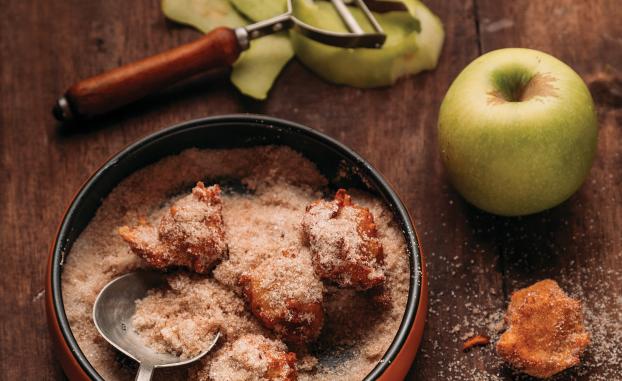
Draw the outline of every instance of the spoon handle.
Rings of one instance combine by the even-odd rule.
[[[151,380],[154,369],[153,365],[147,364],[140,364],[140,365],[135,381],[149,381]]]

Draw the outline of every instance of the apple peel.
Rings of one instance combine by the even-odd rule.
[[[233,28],[245,25],[247,22],[242,16],[238,14],[227,0],[162,0],[161,7],[164,14],[167,18],[176,22],[192,26],[206,34],[216,27],[223,26]]]
[[[404,0],[409,12],[374,13],[375,17],[387,35],[387,39],[382,49],[346,49],[329,46],[316,42],[293,31],[290,34],[297,57],[316,74],[330,82],[364,88],[387,86],[393,84],[398,78],[435,68],[444,42],[444,33],[441,21],[421,2],[413,0]],[[294,0],[294,15],[305,22],[322,29],[337,31],[346,31],[330,3],[314,2],[307,0]],[[360,10],[352,7],[351,11],[361,25],[365,25]]]
[[[287,11],[287,0],[266,0],[262,1],[254,0],[229,0],[232,5],[243,15],[254,21],[260,21],[283,14]]]
[[[269,91],[282,69],[294,55],[287,33],[280,33],[261,38],[252,42],[250,48],[242,53],[233,66],[231,80],[241,93],[260,100],[266,99]],[[194,27],[202,32],[206,33],[219,26],[234,28],[246,25],[250,22],[238,13],[229,1],[225,0],[162,0],[162,10],[166,17],[174,21]],[[268,15],[267,10],[278,10],[279,0],[264,2],[277,4],[273,7],[267,7],[262,11],[264,15]],[[251,14],[244,12],[247,16],[252,17],[255,13]],[[238,5],[244,2],[238,1]]]
[[[294,56],[289,37],[284,33],[268,36],[253,41],[249,50],[243,53],[241,58],[234,63],[230,79],[235,86],[244,94],[260,100],[266,99],[268,93],[279,74],[287,63]]]
[[[295,53],[302,62],[319,76],[330,82],[364,88],[392,85],[398,78],[435,68],[443,45],[444,35],[442,23],[427,7],[417,0],[403,0],[409,11],[374,14],[387,35],[387,40],[382,49],[346,49],[325,45],[309,39],[293,31],[267,36],[253,41],[249,50],[245,51],[234,64],[231,76],[232,83],[244,94],[260,100],[265,99],[274,82],[283,68]],[[162,9],[166,17],[174,21],[192,26],[205,33],[219,26],[234,28],[248,24],[247,17],[255,22],[283,13],[286,9],[286,0],[270,0],[259,2],[252,0],[162,0]],[[293,0],[295,16],[312,25],[328,30],[345,31],[343,24],[329,2],[315,2],[308,0]],[[364,29],[369,30],[370,26],[357,8],[351,8],[352,12]]]

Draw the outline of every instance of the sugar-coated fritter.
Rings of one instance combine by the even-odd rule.
[[[207,380],[214,381],[244,381],[248,380],[271,381],[297,381],[296,358],[296,353],[288,352],[287,348],[282,342],[266,338],[260,335],[247,334],[230,343],[226,344],[213,359],[209,368]]]
[[[351,198],[344,189],[339,189],[333,201],[318,200],[308,206],[302,222],[303,235],[311,250],[314,268],[320,278],[332,281],[341,287],[365,290],[381,285],[385,280],[383,265],[384,257],[382,245],[378,238],[377,230],[373,216],[368,209],[357,205],[352,202]]]
[[[547,378],[570,367],[579,364],[581,354],[590,341],[589,335],[584,326],[583,321],[581,302],[571,298],[552,280],[544,280],[513,293],[506,317],[509,328],[500,338],[496,347],[497,353],[518,370],[535,377]]]
[[[191,194],[180,199],[174,203],[160,221],[158,228],[143,222],[134,227],[123,226],[119,230],[119,234],[129,245],[133,252],[145,260],[150,266],[161,269],[173,266],[180,266],[189,268],[199,273],[206,273],[214,263],[225,256],[227,252],[222,214],[222,206],[220,196],[220,188],[217,184],[206,188],[202,182],[198,182]]]
[[[296,252],[291,248],[263,261],[260,265],[240,277],[240,284],[249,303],[252,313],[268,328],[272,330],[286,342],[296,344],[303,344],[317,339],[323,324],[323,285],[314,272],[308,252]]]

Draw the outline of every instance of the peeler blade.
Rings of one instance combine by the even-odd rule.
[[[248,48],[250,41],[257,38],[291,28],[297,32],[307,37],[323,44],[344,48],[370,48],[377,49],[381,48],[386,40],[386,35],[371,11],[382,13],[396,11],[409,11],[402,2],[391,0],[330,0],[335,9],[347,28],[349,32],[338,32],[321,29],[306,23],[294,16],[293,7],[294,0],[287,0],[287,13],[235,30],[242,49]],[[372,28],[372,31],[365,31],[350,11],[354,7],[359,8]]]

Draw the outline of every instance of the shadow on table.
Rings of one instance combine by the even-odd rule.
[[[105,114],[86,119],[66,122],[62,123],[55,120],[55,131],[58,137],[62,138],[80,134],[88,134],[103,129],[111,129],[118,128],[121,123],[133,118],[139,117],[174,104],[186,102],[204,96],[215,88],[225,89],[229,92],[235,92],[239,98],[246,98],[237,92],[229,83],[227,70],[217,70],[200,75],[179,83],[167,89]],[[253,101],[240,101],[249,103]],[[50,118],[53,118],[50,110]]]
[[[516,283],[522,287],[545,277],[555,277],[561,267],[571,260],[563,254],[577,245],[573,230],[572,222],[576,213],[579,195],[552,209],[532,215],[519,217],[505,217],[493,215],[480,210],[464,201],[460,202],[466,220],[465,224],[471,229],[474,242],[494,247],[499,257],[499,270],[503,275],[504,281]]]

